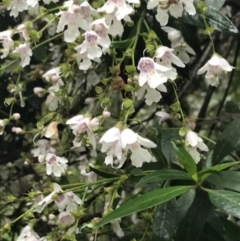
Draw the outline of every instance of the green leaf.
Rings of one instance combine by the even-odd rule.
[[[128,48],[133,41],[133,38],[129,38],[131,39],[119,40],[121,41],[115,41],[111,42],[111,47],[114,49],[121,49]]]
[[[223,5],[224,5],[225,1],[226,0],[208,0],[206,1],[207,5],[208,5],[216,9],[216,10],[220,10]]]
[[[206,180],[207,182],[212,184],[218,186],[232,190],[240,192],[240,172],[238,171],[223,171],[218,174],[214,174],[207,178]]]
[[[206,27],[204,21],[203,16],[206,20],[210,26],[214,26],[216,30],[223,32],[228,32],[236,34],[238,31],[237,29],[229,19],[224,15],[216,9],[210,6],[207,7],[207,11],[203,14],[200,9],[196,6],[197,13],[194,15],[189,15],[185,10],[181,19],[184,22],[186,22],[192,25],[205,28]],[[197,1],[195,2],[199,2],[201,1]]]
[[[173,141],[172,144],[181,163],[187,171],[193,178],[196,182],[197,178],[197,176],[195,175],[193,175],[197,173],[197,167],[195,162],[192,157],[186,150],[183,146],[179,145],[177,146]]]
[[[206,193],[200,190],[197,190],[196,195],[192,204],[188,210],[186,215],[183,220],[182,220],[178,226],[178,227],[175,238],[172,240],[177,241],[201,241],[199,238],[202,232],[204,226],[207,220],[209,213],[213,207]]]
[[[229,124],[223,132],[216,144],[214,149],[213,156],[213,164],[217,164],[218,163],[225,157],[229,154],[235,149],[235,145],[236,145],[240,138],[240,116],[233,121],[233,122]]]
[[[118,208],[103,218],[94,228],[98,228],[110,222],[115,219],[130,215],[130,214],[144,210],[163,203],[168,201],[184,193],[188,190],[192,188],[191,186],[177,186],[173,187],[170,187],[162,189],[155,190],[142,195],[128,201],[124,203]]]
[[[169,201],[158,206],[154,214],[153,227],[153,240],[151,241],[160,241],[158,240],[168,241],[172,240],[172,237],[174,233],[176,225],[177,219],[177,215],[178,209],[176,199],[173,199]]]
[[[154,182],[158,182],[164,180],[191,180],[191,178],[188,173],[182,171],[171,169],[166,169],[162,170],[159,170],[149,174],[141,179],[137,184],[135,188],[137,188],[143,185]]]
[[[96,167],[89,166],[90,170],[94,172],[100,176],[105,178],[109,178],[120,177],[120,175],[123,175],[123,172],[121,170],[117,170],[101,167],[94,166]]]
[[[217,165],[204,170],[197,173],[197,174],[193,175],[193,177],[197,178],[197,176],[199,180],[201,179],[202,181],[206,179],[209,176],[215,173],[233,166],[236,165],[240,164],[240,161],[236,162],[230,162]]]
[[[180,222],[186,215],[189,209],[193,202],[196,195],[196,191],[195,189],[191,189],[186,192],[180,197],[179,198],[177,202],[178,209],[178,213],[177,216],[178,220],[176,221]]]
[[[235,192],[223,190],[211,190],[207,189],[206,191],[208,192],[210,200],[215,207],[226,213],[235,217],[240,218],[240,194]]]

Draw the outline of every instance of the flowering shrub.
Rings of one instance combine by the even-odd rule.
[[[212,0],[205,1],[191,0],[117,0],[95,1],[73,0],[66,1],[54,0],[2,0],[0,4],[0,50],[1,54],[0,79],[1,96],[0,101],[0,232],[1,240],[31,241],[86,240],[117,240],[212,241],[216,240],[239,241],[240,197],[239,180],[240,132],[240,114],[238,97],[239,87],[237,80],[240,43],[238,34],[240,6],[238,1]],[[229,91],[232,87],[236,88],[234,94]]]

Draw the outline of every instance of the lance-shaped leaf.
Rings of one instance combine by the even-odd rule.
[[[172,140],[172,144],[174,148],[179,159],[179,160],[186,170],[193,178],[196,182],[197,180],[197,176],[195,175],[196,176],[192,176],[197,173],[197,167],[195,162],[193,158],[192,157],[183,146],[179,145],[177,146]]]
[[[240,194],[235,192],[223,190],[211,190],[207,189],[206,191],[208,192],[210,200],[215,207],[226,213],[235,217],[240,218]]]
[[[155,190],[142,195],[128,201],[124,203],[118,208],[103,218],[94,228],[98,228],[114,220],[122,217],[127,216],[133,213],[141,211],[163,203],[168,201],[184,193],[188,190],[192,188],[192,186],[177,186],[173,187],[170,187],[162,189]]]
[[[136,188],[145,184],[162,181],[165,180],[192,180],[190,175],[187,173],[182,171],[171,169],[165,169],[163,170],[159,170],[149,174],[141,179],[141,180],[137,183]]]

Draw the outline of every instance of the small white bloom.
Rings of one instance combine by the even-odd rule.
[[[63,211],[65,212],[61,212],[59,215],[59,219],[58,217],[59,221],[59,223],[63,225],[70,226],[75,222],[75,218],[74,217],[71,213],[67,212]]]
[[[22,34],[23,38],[25,41],[29,41],[30,39],[27,28],[26,27],[24,24],[21,24],[16,28],[17,32],[18,32]]]
[[[112,221],[111,224],[113,231],[117,236],[117,237],[121,238],[125,236],[125,235],[120,225],[121,219],[117,219],[117,220]]]
[[[56,111],[59,105],[63,103],[61,98],[58,95],[57,97],[57,92],[60,90],[59,85],[56,85],[49,87],[47,92],[50,94],[47,97],[46,102],[45,100],[45,105],[47,106],[50,111]]]
[[[177,18],[181,17],[184,9],[191,15],[195,15],[196,14],[196,10],[193,4],[193,0],[159,0],[161,1],[155,0],[149,0],[147,5],[147,9],[152,9],[156,7],[157,5],[157,12],[156,17],[157,21],[162,25],[160,26],[164,26],[168,23],[169,17],[169,12],[173,17]]]
[[[67,170],[67,166],[69,165],[65,164],[69,162],[68,161],[66,158],[57,156],[55,154],[49,153],[48,153],[45,158],[46,162],[46,171],[47,175],[51,175],[52,174],[56,177],[61,177],[62,173],[63,173]]]
[[[117,20],[117,19],[113,12],[112,14],[108,14],[105,16],[106,22],[109,27],[108,32],[111,36],[115,37],[117,36],[121,37],[124,31],[124,28],[122,22],[121,24],[121,20]]]
[[[203,141],[197,134],[198,133],[192,132],[194,131],[189,130],[186,135],[185,142],[187,146],[187,149],[193,158],[196,163],[198,163],[199,162],[201,157],[200,156],[199,152],[196,150],[199,149],[200,151],[204,151],[207,152],[209,150],[207,146]]]
[[[150,162],[152,161],[152,157],[150,153],[145,149],[144,150],[141,146],[149,148],[155,148],[156,146],[156,144],[149,140],[138,135],[138,134],[127,128],[128,129],[124,129],[121,134],[121,138],[122,148],[126,150],[131,150],[131,155],[130,157],[133,165],[137,167],[141,167],[142,166],[144,162]]]
[[[142,86],[147,83],[148,83],[149,87],[154,88],[154,89],[158,87],[160,85],[166,82],[167,82],[168,77],[163,73],[169,70],[169,68],[160,65],[154,62],[153,59],[152,59],[148,57],[142,57],[139,61],[139,62],[137,67],[140,72],[138,79],[140,87],[141,86]]]
[[[159,117],[160,117],[159,124],[160,126],[166,119],[167,121],[170,117],[170,116],[167,112],[163,111],[159,111],[154,114]]]
[[[46,4],[50,4],[52,2],[56,3],[60,0],[44,0],[42,1]]]
[[[58,122],[56,121],[54,121],[50,123],[44,130],[44,131],[43,135],[47,138],[54,139],[58,139],[59,135],[58,137],[58,127],[57,129]]]
[[[4,131],[5,125],[6,127],[7,122],[1,119],[0,120],[0,135],[2,135]]]
[[[0,43],[2,43],[3,49],[4,50],[0,50],[4,53],[1,56],[1,58],[5,58],[9,53],[10,51],[14,46],[14,41],[12,39],[12,32],[9,30],[1,32],[0,33]]]
[[[64,84],[60,76],[61,72],[61,71],[60,67],[57,67],[53,68],[49,70],[41,76],[48,82],[51,82],[56,85],[63,86]]]
[[[27,66],[28,65],[29,65],[31,58],[30,58],[32,55],[32,49],[31,51],[29,43],[24,43],[26,44],[21,44],[17,47],[15,49],[13,52],[14,53],[19,53],[21,58],[21,63],[19,64],[23,67]]]
[[[10,16],[12,16],[16,18],[18,16],[19,12],[21,12],[28,9],[28,6],[27,1],[18,0],[15,0],[11,1],[11,5],[8,8],[9,11],[10,9]]]
[[[99,122],[97,118],[95,118],[91,119],[82,115],[77,115],[68,120],[67,120],[66,124],[69,125],[71,126],[69,127],[73,130],[73,134],[78,138],[78,136],[84,133],[87,133],[89,140],[95,150],[96,148],[96,140],[95,136],[93,132],[93,129],[99,125]],[[75,141],[74,142],[75,144]]]
[[[38,157],[38,159],[40,162],[43,161],[45,155],[46,156],[48,152],[53,153],[55,154],[56,153],[56,149],[54,148],[50,145],[50,141],[45,139],[41,139],[36,142],[37,147],[31,150],[31,152],[34,157]]]
[[[174,48],[174,54],[181,59],[184,64],[186,64],[190,62],[190,59],[189,54],[194,55],[195,55],[195,53],[193,49],[185,42],[180,31],[177,30],[170,27],[162,27],[162,31],[163,30],[168,34],[168,38],[171,42],[171,47]]]
[[[44,238],[40,238],[38,234],[33,230],[31,226],[28,225],[24,227],[19,236],[17,239],[17,241],[42,241],[47,240],[43,237]]]
[[[234,67],[229,65],[229,63],[225,59],[218,55],[214,54],[211,58],[203,67],[198,70],[197,74],[199,75],[204,73],[207,72],[205,76],[206,79],[209,85],[218,87],[217,86],[219,85],[219,78],[223,76],[228,72],[231,72],[234,68]]]
[[[68,193],[60,194],[58,197],[55,201],[55,204],[58,206],[59,210],[59,211],[63,211],[65,208],[67,212],[71,212],[76,210],[81,203],[82,205],[82,200],[72,192],[66,192]]]
[[[86,7],[73,4],[73,1],[69,0],[71,1],[66,1],[64,4],[65,7],[68,7],[68,9],[69,10],[58,13],[61,15],[58,23],[56,33],[63,31],[64,31],[64,34],[64,40],[67,42],[74,42],[79,35],[80,35],[79,28],[83,29],[84,30],[88,30],[90,25],[82,14],[84,13],[88,15],[86,12]],[[68,28],[65,31],[64,30],[64,27],[67,25]]]

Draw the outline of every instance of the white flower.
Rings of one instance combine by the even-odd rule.
[[[6,127],[7,122],[1,119],[0,120],[0,135],[2,135],[4,131],[5,125]]]
[[[152,59],[148,57],[142,57],[139,61],[139,62],[137,67],[140,72],[138,79],[140,87],[141,86],[142,86],[147,83],[148,83],[149,87],[154,88],[154,89],[158,87],[160,85],[166,82],[167,82],[168,77],[163,73],[169,70],[169,68],[160,65],[154,62],[153,59]]]
[[[52,2],[56,3],[60,0],[44,0],[42,1],[46,4],[50,4]]]
[[[113,12],[115,16],[118,21],[122,20],[123,19],[127,16],[133,13],[134,11],[133,7],[132,7],[126,2],[138,4],[141,3],[137,0],[126,0],[128,1],[122,0],[107,0],[104,5],[100,8],[97,10],[100,12],[105,12],[108,14],[112,14]]]
[[[17,32],[18,32],[22,34],[24,40],[26,41],[30,40],[27,28],[26,27],[24,24],[21,24],[16,28]]]
[[[158,103],[162,97],[162,96],[160,92],[167,92],[167,89],[164,84],[162,84],[156,87],[156,89],[152,88],[150,88],[148,84],[144,84],[139,90],[137,94],[137,99],[140,101],[145,94],[145,103],[149,106],[153,104],[151,103]],[[146,95],[145,93],[146,91]]]
[[[138,134],[127,128],[128,129],[124,129],[121,134],[121,138],[122,148],[126,150],[131,150],[131,155],[130,157],[133,165],[137,167],[141,167],[142,166],[144,162],[150,162],[152,161],[152,157],[150,153],[145,149],[144,149],[140,146],[143,146],[149,148],[155,148],[156,146],[156,144],[149,140],[138,135]]]
[[[60,76],[61,72],[61,71],[60,67],[57,67],[53,68],[49,70],[41,76],[48,82],[52,81],[51,82],[56,85],[63,86],[64,84]]]
[[[59,211],[63,211],[65,208],[67,212],[71,212],[76,210],[81,203],[82,205],[82,200],[72,192],[66,192],[68,193],[60,194],[58,197],[55,201],[55,204],[58,206],[59,210]]]
[[[43,161],[45,155],[50,152],[50,153],[54,153],[54,154],[56,153],[56,149],[54,148],[50,145],[50,141],[45,139],[41,139],[37,141],[36,144],[38,147],[31,150],[31,152],[34,157],[38,157],[38,159],[40,162]]]
[[[198,153],[197,149],[201,150],[199,151],[203,151],[207,152],[209,150],[207,146],[203,141],[197,134],[198,133],[192,132],[194,131],[189,130],[186,135],[185,141],[187,148],[187,149],[193,158],[196,163],[198,163],[199,162],[201,158],[199,152]]]
[[[109,27],[108,32],[108,33],[114,37],[118,36],[121,37],[124,31],[124,28],[121,22],[121,20],[119,21],[114,14],[114,13],[110,14],[107,14],[105,17],[106,22]],[[126,20],[130,20],[129,19],[125,17]]]
[[[59,215],[58,220],[59,218],[59,223],[63,225],[69,226],[73,224],[75,222],[75,218],[74,217],[71,213],[67,212],[61,212]]]
[[[55,86],[51,86],[48,90],[49,95],[48,95],[46,100],[45,103],[49,110],[52,111],[56,111],[58,107],[59,104],[62,104],[62,99],[58,96],[55,94],[60,90],[59,85],[53,85]]]
[[[44,238],[40,238],[38,234],[33,230],[31,226],[28,225],[24,227],[19,236],[17,239],[17,241],[42,241],[47,240],[43,237]]]
[[[14,53],[19,53],[21,58],[21,63],[19,64],[23,67],[27,66],[28,65],[29,65],[31,58],[30,58],[32,55],[32,49],[31,51],[29,43],[24,43],[26,44],[21,44],[17,47],[15,49],[13,52]]]
[[[102,46],[106,46],[102,48],[104,53],[110,47],[111,43],[111,41],[108,35],[108,32],[109,28],[106,22],[105,18],[100,18],[102,19],[98,19],[91,23],[91,29],[97,33],[100,38],[99,39],[99,44],[100,42]]]
[[[47,175],[51,175],[52,174],[56,177],[61,177],[62,173],[63,173],[67,170],[67,166],[68,160],[66,158],[57,156],[55,154],[49,153],[48,153],[45,158],[46,162],[46,171]]]
[[[54,190],[47,196],[41,200],[42,201],[37,202],[37,206],[34,210],[34,212],[36,212],[41,213],[43,209],[44,209],[46,205],[50,204],[53,200],[53,196],[60,192],[62,192],[62,190],[59,184],[55,183],[53,183],[53,188]]]
[[[194,15],[196,14],[196,10],[193,4],[193,0],[149,0],[147,5],[147,9],[152,9],[158,6],[157,11],[156,18],[159,23],[163,26],[164,26],[168,23],[169,15],[168,16],[169,12],[173,17],[178,18],[182,16],[184,8],[190,15]]]
[[[5,58],[9,53],[10,51],[14,46],[14,41],[12,39],[12,32],[9,30],[5,30],[7,31],[0,32],[0,43],[2,43],[3,49],[4,50],[0,50],[4,53],[1,56],[1,58]]]
[[[189,63],[190,59],[189,54],[194,55],[195,55],[195,53],[193,49],[185,42],[180,31],[177,30],[170,27],[162,27],[162,31],[163,30],[168,34],[168,38],[171,42],[171,47],[174,48],[174,52],[182,61],[185,64]]]
[[[120,225],[121,219],[117,219],[117,220],[112,221],[111,224],[113,231],[117,236],[117,237],[121,238],[125,236],[125,235]]]
[[[9,11],[10,9],[10,16],[12,16],[16,18],[18,16],[19,12],[21,12],[28,9],[28,6],[27,1],[18,0],[15,0],[11,1],[11,5],[8,8]]]
[[[87,21],[89,21],[90,13],[93,13],[94,11],[90,6],[88,3],[84,2],[81,6],[74,4],[73,5],[73,1],[66,1],[63,6],[69,7],[67,11],[60,12],[61,17],[58,23],[57,29],[56,32],[60,32],[63,31],[65,26],[67,25],[68,29],[64,31],[64,40],[67,42],[74,42],[76,39],[80,34],[79,29],[80,28],[84,30],[88,30],[90,27],[90,23]],[[88,20],[85,19],[86,16]]]
[[[54,139],[58,139],[59,135],[58,137],[58,127],[57,129],[58,122],[56,121],[54,121],[50,123],[44,130],[44,131],[43,135],[47,138]]]
[[[199,75],[204,73],[207,72],[205,77],[209,85],[218,87],[217,86],[219,85],[219,78],[223,76],[228,72],[231,72],[234,68],[234,67],[229,65],[229,63],[225,59],[220,56],[216,54],[214,54],[211,58],[203,67],[198,70],[197,74]]]
[[[159,125],[163,124],[161,123],[164,122],[164,121],[169,119],[170,117],[170,116],[167,112],[163,111],[159,111],[154,114],[159,117],[160,117],[159,124]]]
[[[85,133],[87,133],[89,140],[95,150],[96,148],[96,140],[95,136],[93,132],[93,128],[97,127],[99,124],[99,122],[97,118],[95,118],[91,119],[82,115],[77,115],[68,120],[67,120],[66,124],[69,125],[71,126],[69,127],[73,130],[73,134],[77,137],[82,134]]]
[[[104,134],[100,140],[100,143],[102,143],[102,147],[101,152],[107,152],[107,155],[105,159],[105,164],[118,164],[118,167],[121,167],[124,163],[126,159],[127,151],[131,149],[131,156],[132,164],[137,167],[141,167],[144,162],[149,162],[153,159],[149,152],[141,147],[141,145],[150,148],[156,147],[155,143],[147,139],[143,138],[136,133],[129,129],[126,129],[121,132],[117,127],[113,127]],[[118,160],[113,160],[115,156]]]

